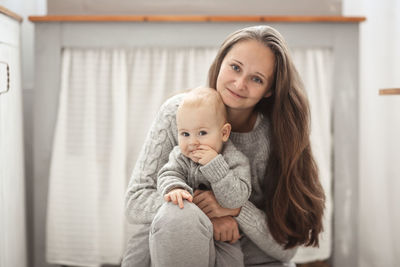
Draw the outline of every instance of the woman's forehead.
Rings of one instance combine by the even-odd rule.
[[[235,44],[226,55],[224,60],[233,60],[238,62],[236,63],[242,64],[247,67],[252,69],[253,71],[257,71],[262,73],[266,75],[270,75],[273,71],[275,57],[271,49],[260,42],[255,40],[244,40]]]

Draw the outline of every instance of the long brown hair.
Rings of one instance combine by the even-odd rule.
[[[310,143],[310,114],[308,100],[301,80],[291,58],[286,44],[279,32],[269,26],[256,26],[239,30],[229,35],[220,48],[214,61],[209,70],[209,86],[215,89],[220,68],[223,60],[226,55],[235,44],[244,40],[256,40],[272,50],[275,56],[275,62],[274,79],[271,85],[272,95],[267,98],[263,98],[254,108],[269,118],[271,126],[269,131],[271,150],[267,164],[266,175],[264,179],[264,204],[261,208],[265,210],[269,229],[275,240],[286,248],[291,248],[299,245],[312,246],[319,246],[319,233],[323,230],[322,221],[325,199],[325,195],[319,180],[318,170],[312,154]]]

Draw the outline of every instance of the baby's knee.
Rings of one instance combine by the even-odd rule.
[[[157,213],[152,223],[151,228],[151,232],[153,233],[161,229],[165,230],[169,232],[173,232],[183,234],[183,232],[194,233],[192,232],[200,231],[204,232],[204,234],[212,236],[213,230],[212,224],[208,217],[194,204],[186,201],[185,200],[183,209],[179,208],[179,206],[169,202],[164,203],[160,208]]]

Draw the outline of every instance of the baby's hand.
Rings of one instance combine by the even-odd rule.
[[[172,189],[171,191],[164,195],[164,200],[167,202],[171,201],[175,204],[178,204],[181,209],[184,207],[183,203],[183,199],[185,199],[192,203],[193,199],[193,198],[191,194],[185,190],[180,188],[175,188],[177,189]]]
[[[210,147],[206,145],[201,145],[193,152],[192,153],[192,157],[196,158],[197,160],[196,162],[202,165],[206,165],[208,163],[218,155],[218,154],[215,150]]]

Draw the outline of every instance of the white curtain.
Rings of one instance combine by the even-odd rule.
[[[332,141],[331,119],[332,115],[332,96],[331,98],[332,86],[333,54],[331,50],[327,49],[318,49],[294,49],[292,54],[297,68],[303,80],[306,89],[310,104],[311,116],[311,138],[312,148],[319,170],[321,182],[326,194],[326,208],[324,214],[324,231],[320,236],[320,244],[319,248],[307,247],[301,247],[293,260],[297,263],[303,263],[318,260],[323,260],[329,258],[331,253],[332,219],[332,175],[331,171]]]
[[[124,214],[124,197],[128,179],[148,129],[161,103],[175,92],[206,84],[207,71],[216,53],[215,48],[143,48],[121,49],[76,49],[68,48],[63,50],[62,61],[62,81],[58,115],[51,163],[48,206],[47,231],[47,260],[52,263],[85,266],[98,266],[103,263],[119,264],[128,235],[126,228]],[[313,119],[312,131],[313,147],[320,169],[323,184],[328,196],[325,231],[320,249],[300,249],[295,261],[301,262],[317,259],[327,259],[330,254],[330,222],[331,216],[330,187],[330,157],[331,151],[330,114],[330,51],[317,49],[308,50],[296,49],[294,53],[294,58],[303,77],[309,94]]]
[[[47,227],[47,260],[52,263],[83,266],[98,266],[102,263],[119,263],[127,236],[125,232],[124,197],[129,176],[148,129],[161,103],[174,92],[205,84],[207,69],[215,55],[215,49],[207,48],[200,49],[184,48],[137,48],[133,49],[64,49],[62,56],[62,79],[58,116],[56,126],[50,172]]]

